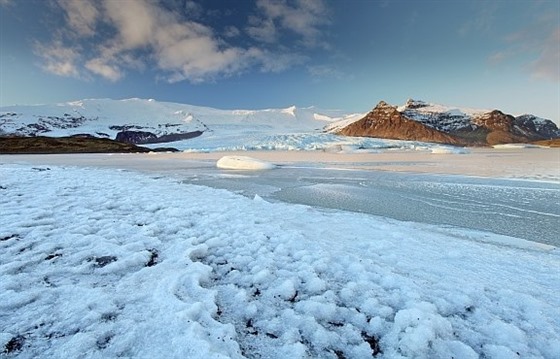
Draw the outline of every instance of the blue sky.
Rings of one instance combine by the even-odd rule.
[[[515,114],[530,112],[560,122],[560,2],[555,0],[463,1],[384,0],[376,1],[341,0],[97,0],[0,0],[0,105],[62,102],[85,98],[146,98],[222,108],[262,108],[313,105],[322,108],[338,108],[350,111],[368,111],[380,100],[399,105],[409,98],[465,107],[496,108]]]

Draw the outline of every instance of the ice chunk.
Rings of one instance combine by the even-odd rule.
[[[277,167],[273,164],[247,156],[224,156],[217,161],[217,167],[223,169],[246,170],[264,170],[273,169]]]

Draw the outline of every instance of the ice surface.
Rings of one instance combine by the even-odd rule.
[[[0,344],[8,357],[99,358],[138,357],[239,358],[243,357],[294,358],[365,358],[376,354],[376,358],[507,357],[560,358],[560,251],[485,242],[478,239],[495,235],[392,220],[344,211],[324,211],[312,207],[256,200],[220,190],[186,184],[166,176],[152,176],[123,171],[0,164]]]

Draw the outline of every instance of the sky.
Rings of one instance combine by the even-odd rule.
[[[560,2],[554,0],[462,1],[392,0],[83,0],[0,0],[0,106],[64,102],[87,98],[144,98],[226,109],[282,108],[294,105],[362,112],[371,110],[381,99],[396,106],[411,98],[442,104],[476,108],[498,109],[511,114],[531,113],[560,123]]]

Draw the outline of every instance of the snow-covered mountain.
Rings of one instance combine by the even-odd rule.
[[[414,120],[441,131],[451,133],[479,126],[492,126],[487,121],[492,113],[501,111],[486,109],[476,109],[446,106],[409,99],[405,105],[397,107],[397,110],[407,117]],[[550,120],[538,117],[534,115],[525,114],[514,117],[513,126],[522,131],[522,127],[529,127],[530,132],[535,132],[547,138],[560,136],[556,125]]]
[[[515,142],[529,142],[539,140],[552,139],[560,137],[560,131],[554,122],[531,115],[523,115],[515,117],[496,110],[471,109],[439,105],[411,99],[402,106],[392,106],[382,101],[369,113],[361,119],[338,129],[337,133],[350,136],[360,136],[444,143],[459,145],[490,145]]]
[[[294,106],[282,109],[246,110],[225,110],[181,104],[139,99],[113,100],[106,99],[89,99],[52,105],[14,106],[0,108],[0,134],[7,135],[34,136],[42,135],[49,136],[69,136],[86,134],[97,137],[124,139],[136,143],[170,142],[183,139],[181,136],[195,137],[202,134],[210,135],[218,133],[231,134],[235,132],[243,132],[296,133],[300,132],[321,131],[325,125],[345,118],[345,113],[336,110],[320,111],[314,108],[298,108]]]

